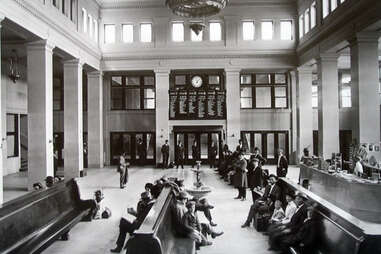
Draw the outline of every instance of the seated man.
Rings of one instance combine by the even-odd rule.
[[[114,253],[118,253],[122,250],[127,234],[127,233],[131,234],[137,229],[138,229],[143,222],[154,203],[149,192],[144,192],[142,193],[141,194],[141,199],[138,203],[137,205],[137,209],[135,210],[132,208],[128,208],[127,211],[130,214],[136,217],[136,219],[132,222],[131,222],[124,218],[121,218],[119,226],[119,235],[116,244],[116,248],[109,250]]]
[[[250,226],[250,224],[252,221],[256,213],[258,212],[262,214],[273,211],[273,207],[269,204],[271,204],[280,198],[281,191],[279,186],[277,184],[277,177],[274,175],[270,175],[269,180],[269,184],[266,186],[265,191],[262,197],[256,200],[253,205],[251,205],[248,216],[244,224],[241,226],[242,228]],[[268,200],[269,198],[271,201],[270,203]]]
[[[289,247],[297,247],[301,249],[303,253],[307,253],[309,254],[316,253],[317,230],[318,226],[317,215],[313,204],[309,204],[307,207],[307,217],[300,228],[296,233],[290,234],[281,239],[280,244],[280,248],[283,252],[287,252]]]
[[[280,226],[274,231],[270,232],[269,242],[270,248],[269,246],[269,250],[279,250],[280,246],[280,243],[284,237],[290,234],[294,234],[299,230],[303,223],[307,215],[307,211],[306,207],[304,203],[307,198],[306,194],[301,193],[296,194],[295,203],[297,205],[297,209],[295,213],[291,218],[290,222],[286,224]]]

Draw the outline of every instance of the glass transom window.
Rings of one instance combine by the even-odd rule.
[[[152,24],[148,23],[145,23],[140,25],[140,38],[141,42],[151,42],[152,40]]]
[[[115,43],[115,25],[113,24],[108,24],[104,26],[105,34],[105,43]]]
[[[131,24],[125,24],[123,25],[122,26],[122,34],[123,42],[126,43],[132,43],[133,41],[133,25]]]
[[[292,40],[292,21],[288,20],[289,21],[282,21],[280,22],[281,34],[281,40]]]
[[[172,24],[172,40],[175,42],[180,42],[184,41],[184,24],[180,22],[177,22]]]
[[[243,40],[254,40],[255,30],[254,21],[243,21],[242,24],[242,28]]]
[[[213,41],[220,41],[222,38],[222,32],[221,23],[217,22],[211,22],[210,25],[210,40]]]
[[[261,25],[262,31],[262,40],[272,40],[273,38],[273,22],[271,21],[262,21]]]

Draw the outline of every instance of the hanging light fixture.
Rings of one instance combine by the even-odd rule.
[[[189,26],[192,31],[198,36],[203,29],[205,28],[205,24],[201,23],[191,23]]]
[[[228,0],[166,0],[166,6],[171,9],[174,14],[179,16],[191,18],[201,18],[215,15],[219,13],[227,4]]]
[[[9,73],[8,77],[15,83],[17,83],[15,82],[21,78],[18,68],[18,62],[19,58],[18,57],[17,52],[14,48],[9,59]]]

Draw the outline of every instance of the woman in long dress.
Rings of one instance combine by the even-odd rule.
[[[120,174],[120,187],[121,189],[125,188],[125,186],[128,180],[128,172],[127,163],[125,157],[125,153],[124,153],[120,155],[119,161],[118,170]]]

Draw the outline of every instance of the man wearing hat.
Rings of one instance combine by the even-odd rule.
[[[247,164],[245,157],[244,159],[244,154],[240,151],[238,155],[238,159],[234,164],[235,171],[234,178],[234,185],[238,190],[238,196],[234,199],[241,199],[241,201],[247,200],[246,199],[246,189],[248,185],[247,182],[247,168],[246,170]]]
[[[124,218],[121,218],[119,226],[119,235],[116,244],[116,248],[109,250],[114,253],[119,253],[123,248],[127,233],[132,234],[135,230],[139,228],[142,223],[149,212],[154,203],[154,201],[151,197],[150,193],[145,191],[145,192],[141,193],[141,198],[137,205],[137,209],[136,210],[132,208],[127,208],[127,212],[137,218],[132,222],[131,222]]]
[[[253,200],[254,202],[254,189],[261,186],[262,184],[262,170],[259,164],[261,164],[260,163],[259,159],[254,156],[256,155],[251,155],[249,162],[247,166],[248,174],[248,186],[252,192]]]
[[[270,250],[276,250],[280,248],[280,243],[283,238],[287,235],[291,234],[295,234],[301,227],[303,223],[307,216],[307,211],[306,207],[305,202],[308,198],[307,197],[304,193],[300,192],[298,192],[295,199],[295,203],[297,207],[295,214],[292,216],[290,222],[280,227],[279,227],[277,231],[270,234],[269,240]]]
[[[283,151],[284,150],[280,149],[278,151],[278,157],[277,168],[276,172],[278,177],[286,177],[288,170],[288,162],[286,157],[284,156]]]

